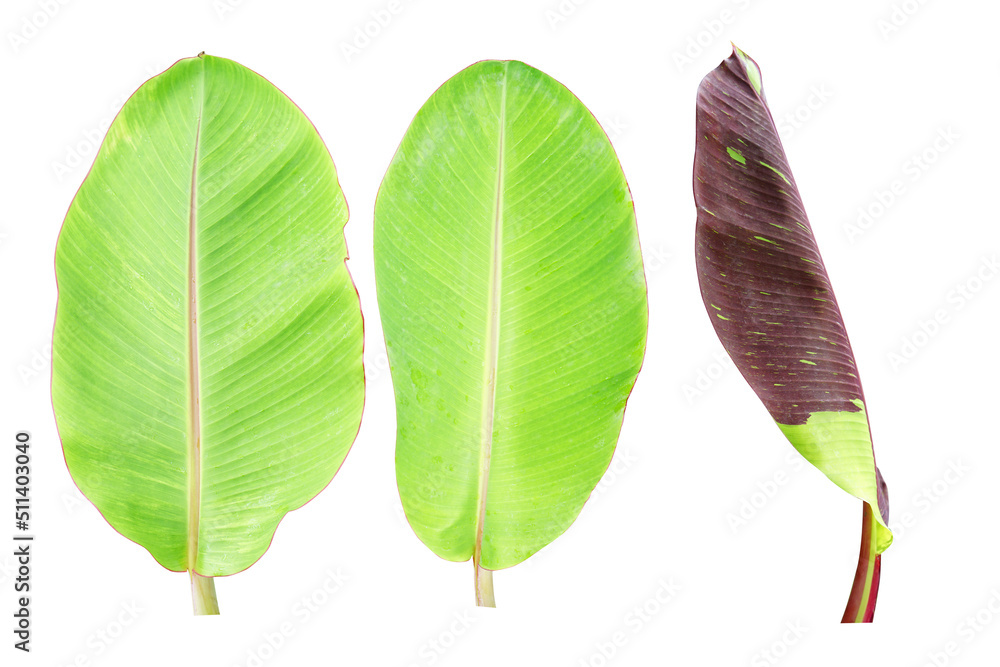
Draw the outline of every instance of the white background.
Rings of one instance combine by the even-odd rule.
[[[5,0],[0,21],[3,101],[0,236],[3,362],[0,366],[0,496],[13,504],[13,438],[19,428],[32,432],[35,556],[33,574],[34,651],[28,656],[12,649],[11,547],[0,546],[0,662],[5,665],[508,665],[896,665],[992,665],[999,649],[1000,599],[1000,541],[997,537],[997,310],[1000,284],[990,263],[1000,249],[997,210],[997,8],[985,2],[726,0],[698,4],[613,0],[475,3],[457,0],[326,2],[250,0]],[[262,74],[291,97],[314,122],[333,155],[352,214],[346,233],[367,327],[368,398],[362,430],[341,472],[324,494],[282,522],[270,551],[247,572],[217,581],[222,616],[192,617],[187,577],[161,569],[145,550],[117,535],[76,491],[62,460],[48,394],[49,346],[56,295],[52,262],[57,231],[106,127],[128,94],[153,74],[201,50],[236,60]],[[373,284],[372,211],[378,184],[412,116],[443,80],[484,58],[522,59],[563,82],[594,112],[612,138],[634,196],[649,283],[650,322],[647,358],[629,405],[612,472],[567,533],[524,564],[495,575],[498,610],[474,608],[471,564],[443,562],[422,545],[402,519],[393,474],[394,412]],[[691,191],[695,92],[701,77],[730,54],[730,39],[755,58],[847,323],[865,387],[879,464],[889,485],[896,541],[885,556],[875,625],[839,625],[857,561],[862,506],[801,462],[725,356],[700,302],[692,253],[695,212]],[[372,20],[373,12],[390,21],[349,58],[343,51]],[[871,225],[851,236],[861,208],[874,211]],[[656,600],[663,581],[681,587],[667,603]],[[732,523],[745,501],[757,506],[743,525]],[[879,210],[879,195],[899,180],[895,199]],[[331,572],[347,578],[334,594],[324,593]],[[0,520],[0,545],[9,544],[13,521]],[[936,312],[942,321],[930,336],[919,332]],[[307,615],[302,598],[319,600]]]

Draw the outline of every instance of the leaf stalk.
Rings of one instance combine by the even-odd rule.
[[[189,571],[191,582],[191,589],[194,615],[198,616],[203,615],[219,615],[220,613],[214,581],[214,578],[200,575],[193,571]]]
[[[496,608],[494,593],[493,580],[493,574],[492,570],[482,568],[477,559],[474,563],[475,571],[475,579],[476,601],[477,606]]]
[[[869,623],[873,621],[880,578],[880,566],[881,554],[877,553],[877,545],[876,536],[877,526],[871,506],[867,503],[863,503],[863,513],[862,536],[859,561],[849,599],[841,623]]]

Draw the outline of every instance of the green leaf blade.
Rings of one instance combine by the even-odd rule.
[[[165,568],[219,577],[246,569],[264,553],[282,516],[311,499],[332,479],[356,434],[363,402],[362,331],[357,295],[346,268],[342,230],[348,215],[332,161],[314,128],[289,99],[258,75],[231,61],[206,56],[184,60],[138,89],[115,121],[69,212],[56,251],[60,295],[53,347],[53,400],[67,461],[75,481],[117,531],[144,546]]]
[[[478,540],[483,568],[499,569],[519,563],[562,533],[574,520],[611,459],[628,395],[641,363],[646,329],[645,285],[630,195],[610,142],[585,107],[563,85],[522,63],[487,61],[468,68],[444,84],[416,115],[384,180],[376,206],[375,254],[380,305],[397,399],[397,479],[406,514],[417,535],[442,558],[459,561],[474,557]]]

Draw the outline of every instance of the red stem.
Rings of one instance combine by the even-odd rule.
[[[851,623],[856,622],[869,623],[873,621],[880,578],[880,565],[881,555],[876,553],[874,541],[875,525],[873,511],[869,504],[863,502],[863,523],[860,556],[850,596],[841,623]]]

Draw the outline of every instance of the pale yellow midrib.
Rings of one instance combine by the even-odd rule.
[[[499,350],[499,318],[502,276],[501,271],[503,230],[504,147],[506,115],[507,71],[509,63],[505,65],[500,107],[497,164],[497,179],[491,252],[490,299],[487,315],[487,345],[484,372],[479,472],[478,511],[473,559],[477,571],[480,566],[492,451],[496,394],[496,385]]]
[[[201,439],[200,380],[198,334],[197,250],[197,217],[196,213],[197,195],[197,166],[199,157],[201,124],[204,107],[204,61],[199,57],[201,68],[199,75],[199,109],[192,162],[191,192],[188,221],[188,253],[187,284],[188,306],[187,317],[189,398],[188,469],[188,523],[187,546],[187,570],[197,573],[200,525],[201,485],[202,480]]]

